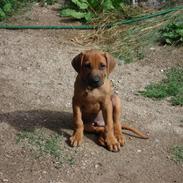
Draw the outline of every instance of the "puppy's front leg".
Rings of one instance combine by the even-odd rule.
[[[102,111],[104,119],[105,125],[105,130],[104,134],[105,138],[104,136],[105,139],[104,139],[107,146],[108,150],[113,151],[115,152],[120,150],[120,145],[116,139],[114,135],[113,122],[113,111],[112,102],[110,96],[108,98],[107,96],[102,105]]]
[[[83,133],[84,127],[82,119],[82,115],[80,107],[74,99],[73,100],[73,114],[74,130],[73,134],[70,138],[70,145],[74,147],[77,146],[79,146],[81,144],[83,137]]]

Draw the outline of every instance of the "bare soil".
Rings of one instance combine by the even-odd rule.
[[[151,99],[136,95],[138,91],[143,89],[149,83],[160,80],[164,77],[163,74],[165,70],[178,64],[183,66],[183,48],[175,48],[154,46],[154,49],[147,50],[147,56],[141,61],[125,65],[120,65],[116,68],[111,77],[114,83],[114,87],[118,94],[121,98],[123,106],[123,113],[122,120],[128,123],[132,126],[140,129],[150,135],[150,139],[146,140],[138,139],[125,133],[126,141],[125,145],[118,154],[110,152],[96,144],[96,136],[91,134],[86,134],[82,146],[78,148],[70,148],[65,140],[72,134],[72,114],[71,101],[73,93],[73,85],[76,74],[70,63],[73,57],[82,50],[89,49],[85,45],[81,46],[73,45],[71,39],[85,31],[67,30],[0,30],[0,182],[21,183],[78,183],[83,182],[98,183],[102,182],[109,183],[182,183],[183,179],[183,164],[174,162],[171,158],[170,149],[175,145],[183,144],[183,129],[182,125],[183,117],[183,108],[178,106],[171,106],[168,100],[155,101]],[[33,131],[39,128],[44,129],[45,133],[57,133],[64,136],[63,140],[60,144],[65,154],[74,156],[74,164],[70,165],[66,162],[59,168],[56,166],[53,158],[47,155],[35,158],[34,153],[28,148],[16,143],[16,135],[23,130]],[[57,13],[52,6],[46,7],[39,7],[37,4],[32,10],[14,19],[9,19],[10,23],[19,24],[32,24],[53,25],[66,24],[66,21],[57,16]]]

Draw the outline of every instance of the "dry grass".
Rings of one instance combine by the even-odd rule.
[[[101,26],[98,30],[91,31],[81,35],[73,40],[76,43],[82,45],[95,45],[99,48],[109,52],[119,59],[123,63],[129,63],[138,60],[143,59],[145,56],[144,48],[145,49],[149,47],[156,42],[159,36],[159,30],[162,26],[166,24],[180,14],[181,14],[181,11],[177,11],[177,12],[158,17],[135,23],[127,25],[113,26],[110,28],[105,28],[106,25],[116,22],[114,13],[106,15],[102,18],[97,20],[97,24]]]

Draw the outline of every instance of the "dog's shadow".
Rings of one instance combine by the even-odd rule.
[[[0,122],[5,122],[9,124],[19,131],[25,131],[23,130],[29,131],[33,131],[38,128],[44,127],[54,131],[60,134],[61,133],[63,133],[64,136],[68,137],[69,134],[68,134],[62,130],[67,129],[72,129],[72,114],[68,112],[59,111],[41,110],[34,110],[30,111],[18,111],[0,114]]]
[[[66,141],[68,144],[68,139],[70,135],[67,131],[68,129],[72,130],[73,128],[72,117],[73,119],[72,113],[63,111],[59,111],[41,110],[33,110],[31,111],[18,111],[6,113],[1,113],[0,116],[0,123],[3,122],[7,123],[15,128],[16,130],[21,131],[28,131],[32,132],[37,129],[40,128],[44,127],[53,131],[54,131],[59,134],[64,136],[67,140]],[[95,136],[91,134],[86,134],[87,137],[93,141],[96,141]]]

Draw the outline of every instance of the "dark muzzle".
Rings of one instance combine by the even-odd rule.
[[[89,78],[88,83],[89,85],[95,88],[96,87],[100,87],[102,84],[100,77],[97,75],[91,75]]]

